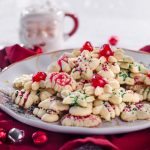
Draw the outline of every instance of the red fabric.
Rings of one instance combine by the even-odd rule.
[[[3,68],[11,64],[12,63],[19,61],[30,56],[40,53],[42,53],[42,49],[38,47],[36,47],[33,49],[29,49],[21,46],[17,44],[15,44],[15,45],[3,48],[4,49],[0,50],[0,68]]]
[[[4,143],[0,142],[0,150],[19,150],[17,149],[26,150],[38,150],[42,149],[47,150],[72,150],[86,143],[92,143],[100,146],[108,150],[150,150],[150,129],[148,129],[136,132],[124,134],[114,135],[106,135],[108,136],[101,135],[97,136],[85,135],[73,135],[57,133],[45,131],[47,133],[48,137],[48,142],[45,144],[41,146],[37,146],[33,144],[32,137],[33,132],[38,131],[39,129],[32,127],[29,126],[19,122],[12,118],[2,111],[0,109],[0,128],[3,128],[8,131],[10,129],[15,127],[25,131],[25,137],[22,143],[18,144],[11,144],[8,140]],[[21,60],[25,58],[42,52],[41,48],[36,48],[32,51],[18,45],[13,45],[15,46],[8,47],[0,51],[0,66],[5,67],[10,64]]]

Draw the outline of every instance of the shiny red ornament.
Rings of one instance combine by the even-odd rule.
[[[38,82],[42,80],[45,80],[47,76],[45,72],[38,72],[37,74],[33,75],[32,80],[34,82]]]
[[[36,131],[38,132],[34,132],[32,135],[32,138],[35,145],[39,145],[44,144],[48,141],[48,138],[45,132],[41,131]]]
[[[113,46],[117,45],[118,41],[118,37],[116,36],[111,36],[108,42],[109,42],[109,44]]]
[[[107,60],[109,56],[113,56],[114,54],[113,50],[112,52],[110,45],[109,47],[109,44],[104,44],[100,49],[99,55],[101,56],[99,57],[104,56]]]
[[[5,141],[6,141],[7,136],[7,132],[2,128],[0,128],[0,141],[4,142]]]
[[[94,74],[92,78],[92,86],[96,87],[94,88],[99,87],[104,87],[107,83],[107,82],[103,77],[98,74]]]
[[[88,41],[87,40],[80,50],[82,53],[84,50],[93,51],[93,47],[91,43]]]

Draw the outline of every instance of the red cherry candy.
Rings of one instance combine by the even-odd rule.
[[[38,82],[42,80],[45,80],[47,76],[45,72],[38,72],[37,74],[33,75],[32,80],[34,82]]]
[[[109,56],[113,56],[114,53],[111,49],[109,45],[110,44],[104,44],[100,49],[100,53],[99,51],[100,56],[104,56],[107,60]]]
[[[117,45],[118,41],[118,37],[116,36],[111,36],[108,42],[109,42],[109,44],[113,46]]]
[[[104,87],[107,83],[107,81],[103,79],[103,77],[98,74],[94,74],[96,75],[93,75],[92,82],[92,86],[96,87],[95,88],[99,86],[100,87]]]
[[[5,140],[6,142],[7,135],[6,131],[2,128],[0,128],[0,141],[4,142]]]
[[[91,43],[88,41],[86,41],[82,48],[81,47],[80,51],[83,52],[83,50],[93,51],[93,47]]]
[[[39,145],[44,144],[48,141],[48,138],[45,132],[39,131],[35,132],[34,132],[32,136],[33,141],[35,145]]]

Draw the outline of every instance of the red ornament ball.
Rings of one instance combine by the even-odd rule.
[[[5,141],[6,141],[7,136],[7,132],[2,128],[0,128],[0,141],[4,142]]]
[[[110,45],[108,44],[104,44],[100,49],[99,55],[101,56],[99,57],[104,56],[107,60],[109,56],[113,56],[114,54],[114,53],[111,49]]]
[[[45,72],[40,72],[36,73],[34,76],[33,74],[32,81],[34,82],[38,82],[42,80],[45,80],[47,76]]]
[[[48,141],[48,138],[45,132],[41,131],[36,131],[38,132],[34,132],[32,135],[32,138],[35,145],[39,145],[44,144]]]
[[[118,37],[116,36],[111,36],[108,42],[109,42],[109,44],[113,46],[117,45],[118,41]]]
[[[94,74],[92,78],[92,86],[96,88],[96,87],[100,86],[98,87],[104,87],[107,83],[107,82],[103,77],[98,74]]]
[[[93,47],[91,43],[88,41],[87,40],[80,50],[82,53],[84,50],[93,51]]]

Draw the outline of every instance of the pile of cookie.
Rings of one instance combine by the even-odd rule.
[[[114,48],[110,47],[108,44],[104,44],[101,48],[94,48],[88,40],[80,49],[76,49],[70,53],[65,53],[55,62],[49,65],[46,72],[39,72],[35,74],[23,75],[15,79],[13,83],[15,90],[12,94],[12,99],[14,103],[25,109],[28,109],[32,106],[34,106],[33,114],[42,120],[49,123],[54,122],[60,122],[61,125],[68,126],[93,127],[97,126],[104,121],[111,121],[113,118],[118,117],[125,121],[132,121],[142,119],[150,119],[150,71],[142,64],[135,62],[133,58],[125,54],[122,49]]]

